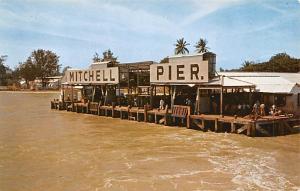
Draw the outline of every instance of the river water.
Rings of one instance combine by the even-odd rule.
[[[252,138],[242,135],[196,131],[183,128],[169,127],[158,125],[69,112],[50,110],[50,100],[58,97],[57,93],[38,93],[0,92],[0,190],[7,191],[24,191],[51,190],[55,191],[108,190],[238,190],[300,190],[300,134],[277,137],[262,138]]]

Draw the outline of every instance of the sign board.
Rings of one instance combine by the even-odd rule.
[[[197,83],[208,82],[209,73],[208,68],[208,62],[207,60],[196,63],[191,62],[189,63],[172,63],[154,64],[150,65],[150,83]]]
[[[117,67],[111,67],[109,68],[98,69],[78,70],[67,70],[65,75],[67,84],[118,84],[119,82],[119,68]]]

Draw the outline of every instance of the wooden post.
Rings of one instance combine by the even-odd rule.
[[[173,86],[172,89],[173,90],[171,98],[171,110],[173,108],[175,100],[176,94],[176,86]]]
[[[108,90],[107,86],[105,84],[105,94],[104,101],[104,105],[105,107],[107,103],[105,102],[107,102],[107,98]]]
[[[222,118],[223,116],[223,87],[221,87],[220,101],[220,114]]]
[[[197,90],[196,103],[195,114],[200,114],[200,90],[198,86]]]
[[[168,106],[167,104],[165,110],[166,108],[165,117],[164,125],[166,125],[167,127],[168,123],[168,117],[167,119],[168,115]]]
[[[127,108],[128,120],[130,120],[130,106],[131,108],[130,104]]]
[[[247,136],[255,137],[253,136],[255,136],[256,128],[256,123],[254,122],[252,122],[248,124],[247,131]]]
[[[215,130],[214,128],[215,132],[218,132],[218,119],[215,119]]]
[[[235,123],[231,122],[231,133],[236,133],[236,127]]]
[[[93,91],[92,98],[92,102],[94,102],[95,93],[96,89],[94,85],[93,87]]]
[[[72,113],[74,110],[74,102],[73,89],[73,85],[71,85],[71,97],[72,101],[71,99],[72,109]]]
[[[223,89],[224,81],[224,77],[222,74],[221,79],[221,87],[220,102],[220,114],[223,118]]]
[[[150,105],[152,109],[153,107],[153,85],[151,85],[150,90]]]
[[[114,118],[114,116],[115,110],[114,112],[115,106],[115,102],[112,102],[112,118]]]
[[[187,118],[186,121],[187,125],[186,123],[188,129],[189,127],[190,129],[190,119],[191,107],[188,107],[188,112],[186,118]]]
[[[146,105],[144,105],[144,122],[145,122],[149,121],[147,120],[148,116],[147,112],[148,110],[148,106]]]
[[[121,103],[121,98],[120,100],[121,96],[120,83],[118,83],[118,93],[119,91],[118,95],[119,94],[118,104],[120,107]]]
[[[249,91],[250,91],[249,94],[249,104],[251,107],[252,103],[252,96],[253,92],[252,94],[252,88],[250,86]]]
[[[64,85],[61,86],[62,90],[62,102],[63,108],[65,104],[64,103],[64,99],[65,95],[64,97],[65,91],[64,93],[65,89],[64,91]]]

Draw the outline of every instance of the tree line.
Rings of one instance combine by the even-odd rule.
[[[278,53],[273,56],[267,61],[263,62],[245,61],[240,68],[236,69],[226,70],[222,68],[220,68],[220,72],[226,71],[255,72],[280,72],[295,73],[300,72],[300,59],[292,57],[286,53]]]
[[[43,87],[45,87],[47,77],[54,76],[63,75],[71,67],[69,66],[64,67],[60,73],[61,66],[59,63],[59,56],[55,53],[53,51],[41,49],[37,49],[32,52],[28,58],[24,62],[20,62],[14,70],[11,69],[5,64],[8,56],[6,55],[0,56],[0,86],[5,86],[9,85],[18,84],[21,79],[24,79],[28,88],[29,81],[32,81],[39,78],[42,82]],[[102,59],[97,52],[95,54],[92,59],[93,62],[99,62],[110,61],[113,65],[118,64],[117,57],[115,57],[110,49],[109,49],[102,53],[103,55]]]

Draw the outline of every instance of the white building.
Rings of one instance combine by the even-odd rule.
[[[219,74],[229,78],[249,83],[255,85],[255,92],[260,93],[260,101],[262,101],[266,104],[270,105],[274,104],[284,111],[289,113],[293,113],[300,116],[300,73],[283,73],[261,72],[221,72]]]

